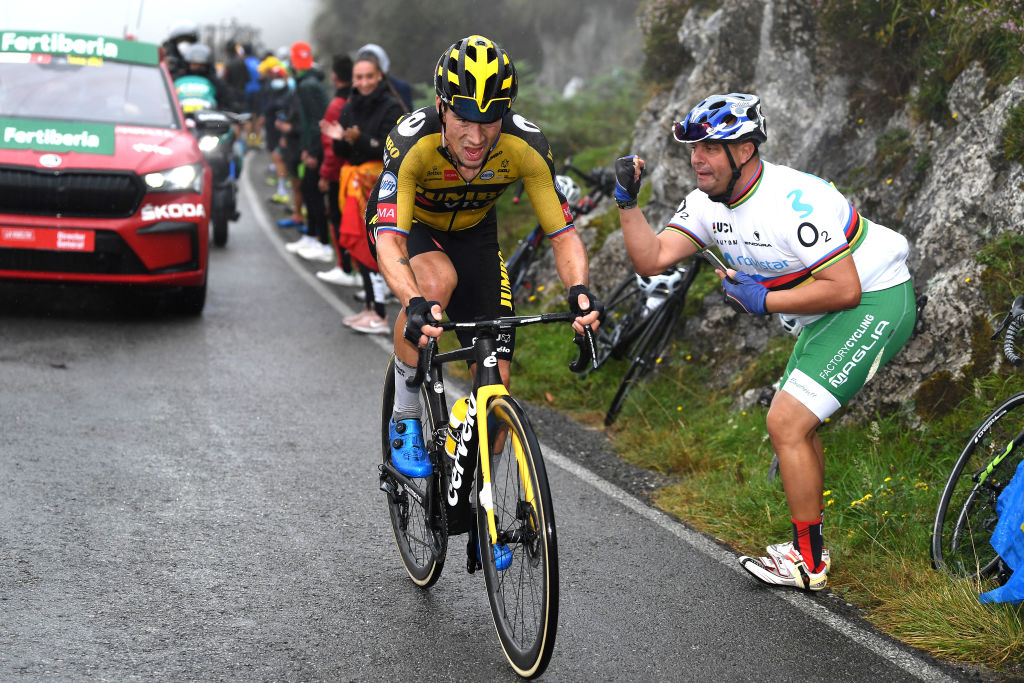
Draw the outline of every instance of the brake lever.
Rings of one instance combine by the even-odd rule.
[[[406,379],[406,383],[409,388],[416,388],[420,386],[425,379],[429,379],[429,369],[437,348],[437,339],[429,336],[426,346],[420,350],[416,370],[413,377]]]
[[[592,363],[594,370],[599,366],[596,357],[596,345],[592,330],[589,324],[584,327],[584,335],[575,334],[573,341],[578,347],[578,357],[570,363],[569,367],[572,372],[577,373],[583,372],[588,362]]]

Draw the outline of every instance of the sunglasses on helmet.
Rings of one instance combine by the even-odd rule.
[[[472,122],[487,123],[498,121],[508,112],[511,106],[511,98],[507,97],[490,99],[482,109],[474,98],[462,95],[454,95],[450,104],[452,111],[461,118]]]
[[[710,124],[706,122],[689,124],[685,121],[673,123],[673,135],[675,140],[680,142],[689,143],[700,141],[705,139],[714,131],[714,127]]]

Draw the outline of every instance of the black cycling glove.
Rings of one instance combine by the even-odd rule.
[[[423,334],[422,329],[423,325],[433,325],[440,322],[432,316],[431,310],[434,305],[440,305],[435,301],[428,301],[423,297],[412,297],[406,309],[407,319],[403,335],[409,341],[418,346],[420,338]]]
[[[578,284],[569,288],[568,302],[570,310],[574,315],[581,316],[585,315],[592,310],[598,311],[599,321],[603,323],[605,316],[605,305],[592,294],[586,285]],[[585,310],[580,307],[578,301],[579,294],[585,295],[590,304],[590,308]]]
[[[635,174],[635,164],[636,154],[618,158],[615,164],[615,173],[616,179],[615,198],[619,208],[627,209],[636,206],[638,196],[643,175],[644,168],[640,169],[639,177],[634,178]]]

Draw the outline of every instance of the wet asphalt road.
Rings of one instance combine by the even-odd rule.
[[[110,294],[76,289],[0,287],[0,680],[516,680],[502,655],[489,616],[482,576],[465,573],[463,544],[453,538],[444,575],[431,590],[416,589],[400,566],[377,480],[380,381],[387,358],[384,344],[344,329],[338,318],[355,306],[350,290],[323,285],[310,275],[316,268],[282,252],[281,243],[294,236],[269,225],[280,213],[266,209],[261,157],[250,164],[242,221],[232,224],[228,247],[212,250],[207,310],[197,320],[144,314]],[[561,613],[555,653],[544,680],[688,681],[693,680],[951,680],[960,676],[874,633],[836,598],[767,591],[738,572],[735,554],[646,506],[642,498],[658,481],[610,456],[601,434],[580,429],[555,413],[537,408],[533,415],[544,448],[555,498],[561,572]]]

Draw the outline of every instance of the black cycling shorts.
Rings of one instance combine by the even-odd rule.
[[[478,224],[471,228],[452,232],[434,230],[414,220],[408,239],[407,247],[410,258],[431,251],[440,251],[446,254],[454,266],[458,281],[445,312],[451,321],[472,321],[514,315],[515,311],[508,277],[498,243],[496,214],[493,207]],[[515,329],[502,329],[497,342],[497,358],[511,361],[515,344]],[[465,346],[472,344],[473,334],[468,331],[456,331],[460,342]]]

